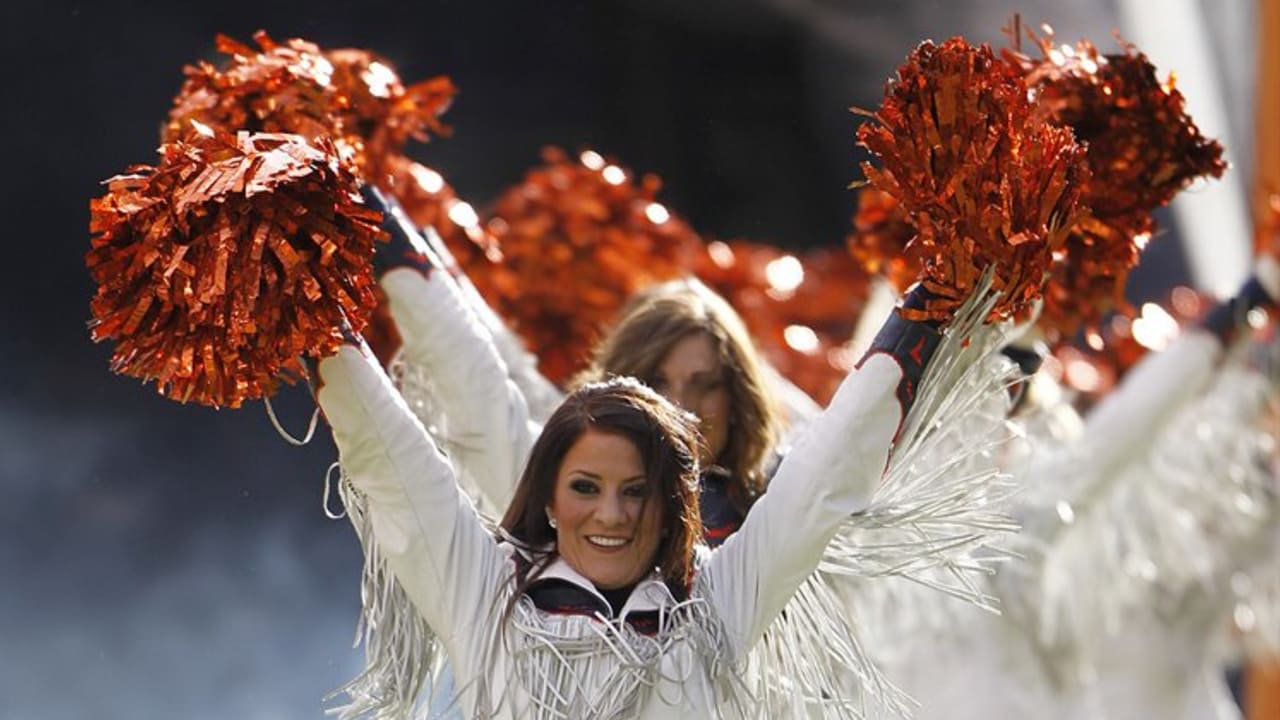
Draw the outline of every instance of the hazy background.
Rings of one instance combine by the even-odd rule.
[[[801,246],[843,243],[856,197],[844,187],[859,176],[849,104],[876,107],[885,78],[918,40],[956,35],[1003,44],[999,30],[1015,9],[1030,23],[1052,22],[1065,42],[1089,36],[1108,49],[1117,11],[1105,0],[1066,2],[787,0],[629,0],[471,2],[184,2],[6,3],[0,11],[3,59],[3,258],[0,270],[0,717],[43,720],[168,718],[268,720],[321,717],[321,696],[359,667],[350,645],[358,604],[359,552],[348,524],[324,519],[320,504],[323,471],[336,455],[324,431],[307,449],[290,448],[274,434],[259,405],[225,412],[177,405],[108,370],[109,347],[92,345],[85,327],[93,287],[82,261],[88,245],[88,199],[102,191],[97,183],[134,163],[153,162],[159,127],[188,62],[213,57],[216,31],[247,41],[258,27],[281,39],[299,35],[327,47],[371,48],[392,60],[406,82],[448,73],[462,90],[447,117],[456,135],[413,149],[414,156],[442,171],[464,197],[481,207],[537,161],[540,146],[593,147],[638,170],[661,173],[666,182],[663,200],[705,233]],[[1146,298],[1188,274],[1175,237],[1155,243],[1135,282],[1134,296]],[[1237,62],[1223,80],[1240,138],[1249,138],[1248,62]],[[1249,18],[1250,3],[1214,3],[1215,34],[1224,41]],[[279,403],[287,425],[301,430],[310,408],[304,392],[294,389]],[[1248,41],[1235,40],[1232,54],[1248,57]]]

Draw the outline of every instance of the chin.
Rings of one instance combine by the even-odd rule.
[[[615,571],[593,574],[587,577],[599,590],[611,590],[623,588],[637,583],[641,580],[643,576],[629,576],[620,574]]]
[[[639,578],[629,581],[614,575],[615,576],[593,578],[589,578],[594,585],[601,590],[613,590],[623,588],[638,582]]]

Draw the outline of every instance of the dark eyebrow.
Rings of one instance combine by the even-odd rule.
[[[594,473],[578,469],[571,469],[568,474],[573,475],[583,476],[590,479],[601,481],[602,477]],[[647,475],[638,475],[622,479],[620,483],[628,483],[639,480],[647,481],[648,479]]]

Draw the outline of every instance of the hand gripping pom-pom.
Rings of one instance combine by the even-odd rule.
[[[990,315],[995,320],[1020,313],[1038,298],[1054,254],[1079,216],[1080,184],[1087,175],[1082,150],[1068,130],[1055,127],[1034,116],[1019,72],[996,59],[989,47],[973,47],[956,37],[939,46],[927,41],[914,50],[887,87],[881,107],[858,131],[859,142],[882,161],[879,169],[865,162],[862,168],[871,185],[895,198],[915,226],[923,268],[922,281],[932,296],[926,309],[903,311],[911,319],[947,320],[976,288],[985,271],[992,271],[992,287],[1001,294]]]
[[[282,379],[290,382],[301,374],[299,355],[323,356],[337,351],[346,321],[358,333],[374,304],[371,258],[381,215],[360,205],[356,179],[337,159],[332,146],[325,142],[312,145],[295,135],[242,133],[235,137],[202,128],[185,139],[164,145],[158,167],[140,166],[107,181],[108,194],[91,202],[92,247],[85,259],[98,288],[91,305],[93,339],[115,341],[112,365],[115,371],[155,383],[165,397],[219,407],[237,407],[245,400],[272,394]]]

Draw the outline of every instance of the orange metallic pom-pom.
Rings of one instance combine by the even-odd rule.
[[[1155,230],[1155,221],[1149,214],[1139,214],[1132,218],[1109,223],[1088,216],[1080,220],[1069,235],[1051,270],[1044,292],[1044,303],[1037,324],[1050,343],[1071,338],[1081,329],[1092,330],[1111,312],[1127,314],[1132,311],[1123,297],[1129,274]]]
[[[1081,394],[1084,404],[1090,404],[1109,393],[1129,370],[1149,353],[1161,351],[1189,325],[1197,322],[1217,304],[1211,296],[1183,286],[1173,288],[1165,301],[1158,303],[1144,303],[1140,311],[1113,315],[1094,328],[1085,329],[1083,348],[1064,342],[1058,343],[1053,350],[1060,383]]]
[[[196,125],[196,132],[163,147],[159,166],[137,166],[107,181],[108,194],[91,201],[92,248],[85,259],[98,288],[91,305],[93,339],[114,341],[113,370],[155,383],[165,397],[219,407],[237,407],[245,400],[272,394],[281,379],[291,381],[301,372],[298,357],[330,355],[343,342],[342,329],[346,323],[359,332],[374,304],[371,258],[381,216],[361,205],[355,176],[337,159],[333,146],[322,140],[314,146],[296,135],[239,133],[236,137]]]
[[[489,266],[501,260],[502,256],[498,241],[480,220],[474,208],[468,203],[460,199],[453,188],[438,171],[397,154],[388,158],[385,165],[387,172],[380,186],[398,201],[411,221],[418,227],[430,228],[440,235],[462,271],[468,274],[482,274],[489,271]]]
[[[881,160],[882,168],[862,164],[869,182],[898,201],[917,229],[924,285],[935,296],[924,310],[903,312],[910,318],[946,321],[972,291],[988,267],[993,271],[993,287],[1002,294],[991,315],[1002,319],[1021,312],[1038,298],[1054,252],[1060,248],[1079,215],[1080,184],[1087,174],[1081,149],[1067,129],[1055,127],[1034,116],[1020,74],[985,46],[975,47],[955,37],[939,46],[927,41],[914,50],[887,87],[881,107],[858,131],[859,142]]]
[[[1220,177],[1225,169],[1220,144],[1203,136],[1185,111],[1183,98],[1170,81],[1161,84],[1148,58],[1129,45],[1119,54],[1103,55],[1087,40],[1072,46],[1054,46],[1051,28],[1041,36],[1027,32],[1042,54],[1036,60],[1014,49],[1003,51],[1004,60],[1024,74],[1026,85],[1035,97],[1036,113],[1050,122],[1071,129],[1078,140],[1086,144],[1086,162],[1091,172],[1082,189],[1082,201],[1089,211],[1073,229],[1059,263],[1054,267],[1040,324],[1049,337],[1073,335],[1080,327],[1094,328],[1110,310],[1124,307],[1122,297],[1128,275],[1156,228],[1151,214],[1194,180],[1206,176]],[[1015,22],[1015,44],[1020,45]]]
[[[701,241],[690,227],[655,200],[661,182],[654,176],[645,176],[637,183],[629,172],[589,151],[575,161],[559,150],[544,150],[545,165],[528,172],[523,182],[500,196],[489,226],[501,249],[501,261],[469,274],[479,291],[537,355],[541,372],[553,382],[563,382],[584,367],[601,328],[613,319],[633,292],[653,282],[679,277],[688,266]]]
[[[715,241],[707,244],[694,269],[698,278],[722,296],[738,311],[759,350],[777,371],[816,400],[824,405],[857,361],[844,345],[850,340],[869,290],[869,277],[862,267],[842,249],[818,249],[796,256],[766,244],[737,240],[731,242]]]
[[[278,44],[262,31],[254,35],[259,50],[219,34],[217,48],[228,57],[221,68],[205,61],[185,68],[186,80],[172,107],[163,137],[168,142],[182,136],[191,120],[225,131],[277,132],[298,134],[309,140],[328,136],[355,163],[365,178],[377,182],[384,172],[384,159],[401,151],[408,139],[427,140],[428,131],[440,134],[448,132],[437,117],[446,110],[456,90],[447,77],[438,77],[405,87],[387,62],[364,50],[346,49],[324,51],[313,43],[294,38]]]
[[[332,82],[341,109],[338,114],[342,134],[350,142],[357,144],[357,158],[367,178],[382,186],[385,174],[392,171],[388,164],[395,164],[409,139],[427,142],[432,135],[441,136],[448,135],[451,129],[438,119],[449,107],[458,90],[447,76],[440,76],[404,86],[388,61],[368,51],[345,48],[325,52],[334,69]]]
[[[1086,160],[1093,173],[1085,185],[1085,201],[1094,217],[1102,219],[1119,218],[1163,206],[1195,179],[1206,176],[1221,177],[1226,168],[1219,142],[1204,137],[1185,110],[1185,100],[1174,84],[1173,77],[1162,83],[1147,56],[1128,44],[1123,53],[1104,55],[1091,43],[1084,40],[1074,46],[1054,47],[1051,29],[1043,36],[1030,35],[1043,55],[1035,60],[1015,51],[1005,50],[1004,58],[1024,73],[1027,87],[1034,93],[1036,112],[1055,124],[1071,128],[1080,142],[1087,144]]]
[[[910,243],[917,233],[907,214],[893,197],[873,187],[863,187],[858,196],[858,208],[853,218],[853,229],[846,242],[850,254],[868,274],[884,276],[901,294],[919,278],[921,269],[920,245]]]
[[[1268,202],[1261,218],[1257,221],[1255,249],[1257,253],[1267,253],[1280,259],[1280,194],[1270,194],[1268,198]]]

